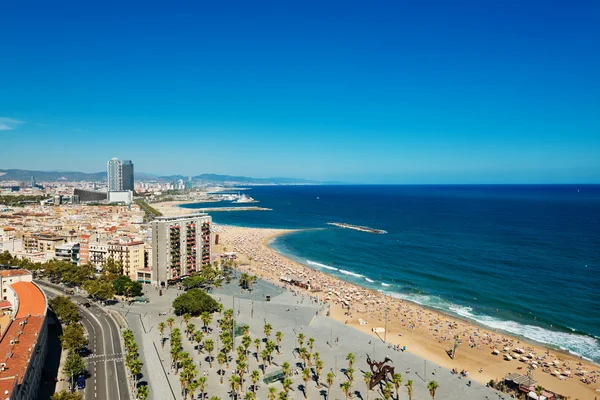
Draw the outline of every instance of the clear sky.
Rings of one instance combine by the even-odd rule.
[[[102,171],[110,158],[133,159],[137,171],[161,174],[223,173],[261,177],[276,176],[378,183],[447,183],[600,182],[600,1],[471,1],[239,1],[142,2],[126,1],[20,1],[0,1],[0,168]]]

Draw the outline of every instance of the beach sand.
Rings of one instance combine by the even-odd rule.
[[[338,279],[284,257],[269,247],[268,242],[277,236],[293,232],[289,230],[237,227],[214,224],[214,233],[219,235],[219,245],[214,247],[214,255],[226,251],[237,252],[240,270],[250,273],[275,284],[282,285],[279,278],[283,275],[294,275],[308,280],[321,289],[310,294],[331,303],[331,317],[377,337],[370,329],[385,326],[385,315],[388,308],[387,341],[392,344],[406,347],[408,351],[430,361],[429,369],[440,367],[469,372],[468,378],[485,384],[491,380],[502,380],[507,373],[526,374],[531,361],[521,362],[517,359],[506,362],[502,356],[506,353],[520,357],[533,353],[533,359],[540,363],[558,361],[559,365],[551,368],[539,368],[533,371],[533,377],[541,386],[557,393],[581,399],[593,399],[598,393],[594,391],[599,388],[600,366],[577,358],[567,353],[559,352],[481,327],[475,324],[434,311],[416,304],[391,297]],[[452,350],[457,334],[461,341],[453,361],[446,352]],[[570,377],[557,378],[549,373],[555,371],[571,371]],[[592,382],[588,384],[581,382],[582,377],[575,374],[582,370],[589,372],[584,376]],[[166,214],[179,212],[180,208],[172,205],[165,208]],[[343,300],[350,304],[350,313],[342,304]],[[515,348],[523,349],[524,354],[512,353]],[[494,349],[499,350],[499,355],[491,354]],[[367,324],[361,325],[358,320],[363,320]],[[511,348],[508,352],[503,351],[505,347]]]

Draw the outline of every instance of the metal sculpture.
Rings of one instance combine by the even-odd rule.
[[[370,379],[369,385],[369,389],[371,390],[382,381],[388,382],[393,380],[394,372],[394,367],[386,364],[388,362],[394,362],[387,357],[381,362],[372,361],[367,353],[367,362],[371,370],[372,375]]]

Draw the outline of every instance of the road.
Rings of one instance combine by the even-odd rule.
[[[124,356],[120,338],[119,328],[113,319],[100,307],[93,303],[90,308],[79,306],[82,319],[82,323],[88,334],[88,348],[92,353],[85,358],[88,371],[92,375],[86,380],[85,396],[86,400],[110,399],[121,399],[125,400],[130,398],[124,362]],[[37,281],[50,299],[60,294],[64,294],[61,287],[44,282]],[[75,295],[71,299],[79,304],[89,301],[83,297]]]

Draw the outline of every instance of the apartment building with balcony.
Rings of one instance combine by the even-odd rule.
[[[144,269],[145,265],[144,260],[144,251],[145,243],[140,241],[130,241],[124,242],[114,241],[107,244],[107,251],[106,255],[107,259],[113,258],[113,260],[121,262],[123,266],[123,275],[127,276],[134,281],[137,280],[137,271]]]
[[[211,232],[212,218],[206,214],[194,214],[185,216],[169,217],[159,217],[151,222],[152,234],[152,257],[151,268],[153,285],[164,285],[178,280],[197,271],[203,266],[211,262]]]

